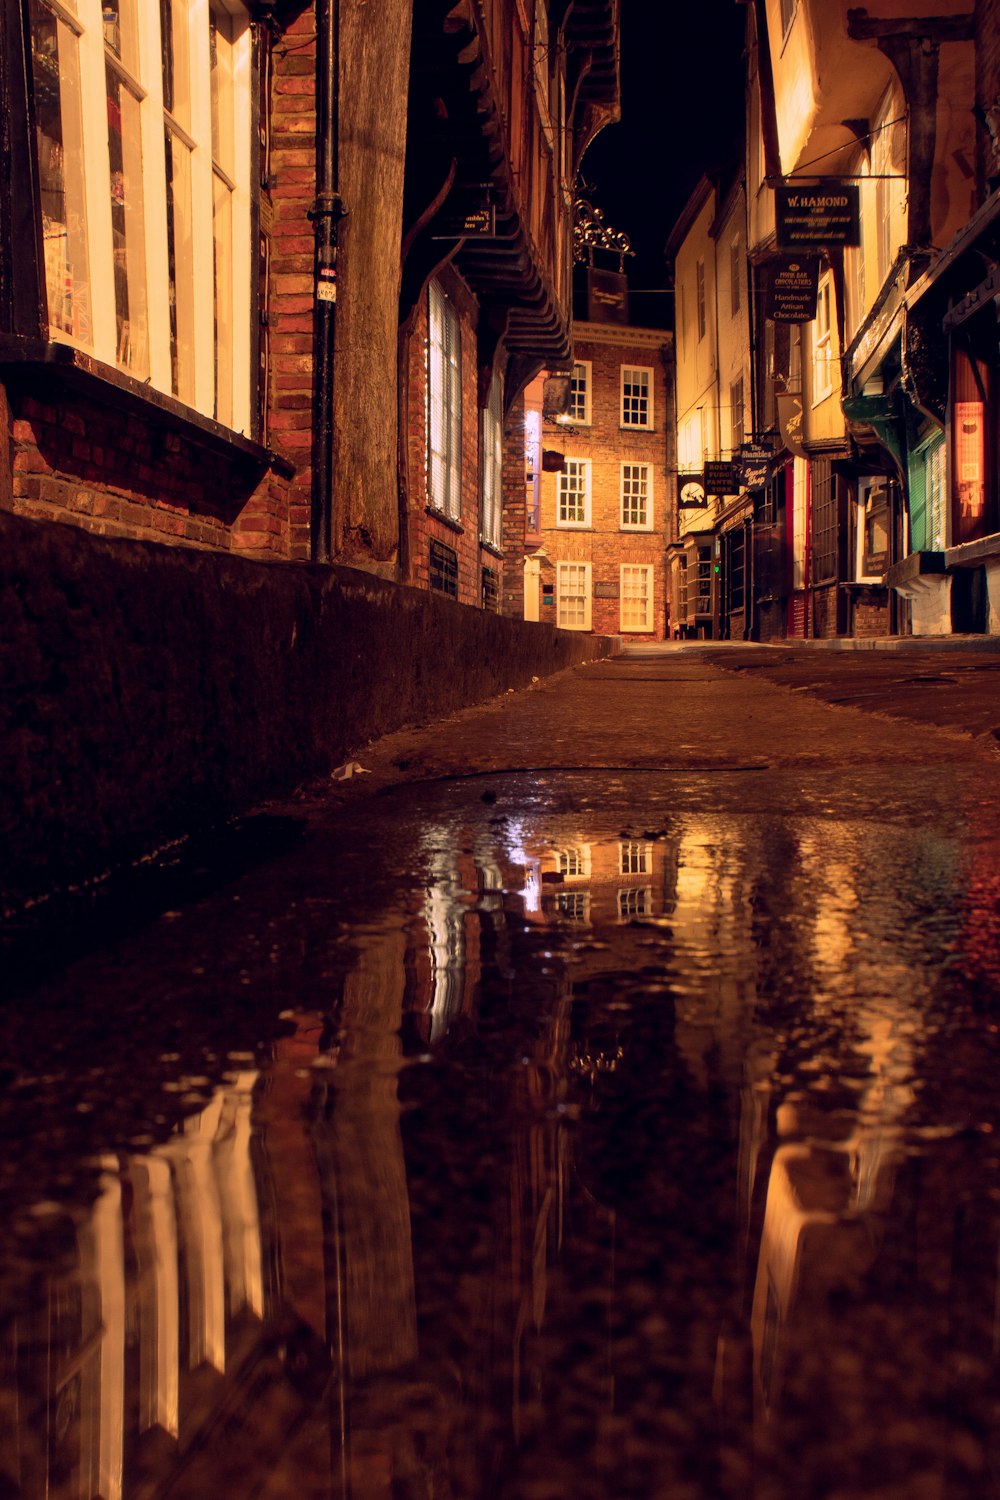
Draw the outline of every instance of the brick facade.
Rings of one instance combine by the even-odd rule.
[[[542,589],[555,603],[541,618],[558,617],[558,563],[582,562],[591,564],[591,629],[598,633],[661,641],[666,636],[667,587],[665,552],[672,516],[669,433],[672,415],[664,356],[670,335],[662,330],[622,328],[592,324],[575,325],[574,359],[590,364],[590,424],[545,425],[542,447],[563,453],[567,459],[589,459],[591,478],[591,519],[587,528],[558,525],[559,474],[548,472],[542,476]],[[651,629],[640,632],[622,629],[620,588],[622,565],[642,565],[652,568]],[[621,491],[623,463],[647,464],[652,483],[650,529],[634,530],[622,527]],[[651,370],[653,425],[649,430],[622,427],[622,369],[626,366]]]
[[[504,561],[498,550],[481,543],[481,438],[482,416],[478,398],[479,380],[477,349],[478,304],[466,285],[452,272],[445,270],[438,279],[459,319],[461,346],[461,517],[455,522],[431,507],[428,485],[428,443],[427,420],[428,386],[428,305],[426,291],[418,304],[406,335],[404,407],[406,568],[406,581],[423,588],[431,588],[430,551],[432,539],[455,553],[457,560],[457,602],[479,607],[483,602],[483,568],[496,573],[498,590],[502,597]]]

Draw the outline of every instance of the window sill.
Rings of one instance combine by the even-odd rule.
[[[627,535],[648,536],[654,534],[655,528],[651,525],[623,525],[618,528],[620,532]]]
[[[426,513],[438,521],[447,528],[463,536],[465,529],[461,522],[447,515],[443,510],[428,504],[426,508]]]
[[[563,522],[557,520],[556,525],[556,529],[560,531],[567,531],[584,532],[594,530],[591,522],[577,523]]]
[[[296,473],[296,466],[263,445],[193,410],[183,403],[66,344],[51,340],[28,338],[17,335],[0,335],[0,372],[9,380],[12,376],[25,386],[43,377],[44,390],[39,393],[39,400],[51,399],[53,380],[100,405],[141,417],[237,464],[262,474],[270,468],[289,479]]]
[[[619,423],[619,430],[624,433],[633,433],[647,435],[652,435],[656,433],[656,426],[642,426],[631,424]]]
[[[504,554],[502,549],[497,545],[480,537],[480,546],[482,550],[488,553],[493,557],[499,560],[503,560]]]

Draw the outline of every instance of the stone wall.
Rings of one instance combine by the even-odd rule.
[[[377,735],[475,703],[611,649],[609,641],[509,619],[349,569],[260,563],[216,552],[94,537],[69,526],[45,525],[0,513],[0,612],[2,619],[3,732],[0,736],[0,895],[7,910],[140,857],[158,846],[327,772]]]

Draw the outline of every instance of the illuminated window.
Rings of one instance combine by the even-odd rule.
[[[741,376],[730,385],[730,442],[731,450],[734,455],[744,440],[744,386],[743,377]]]
[[[558,476],[558,503],[557,524],[562,527],[586,527],[590,525],[591,500],[590,460],[566,458],[564,470]]]
[[[573,423],[579,425],[591,425],[591,374],[592,366],[590,361],[574,363],[571,381],[571,389],[569,415]]]
[[[462,408],[461,373],[461,334],[457,312],[436,282],[431,282],[428,293],[429,333],[428,338],[428,497],[430,505],[456,522],[461,516],[461,430]]]
[[[503,448],[502,380],[495,374],[491,382],[489,397],[483,412],[482,427],[482,460],[481,464],[482,506],[481,539],[498,550],[501,544],[502,482]]]
[[[250,430],[250,255],[251,31],[246,7],[181,0],[105,0],[29,0],[33,91],[49,330],[54,338],[66,341],[239,431]]]
[[[652,379],[652,368],[623,366],[621,370],[621,427],[649,429],[653,427]]]
[[[812,399],[814,404],[830,395],[834,389],[833,304],[833,285],[831,272],[827,271],[820,279],[817,300],[817,314],[813,326],[813,386]]]
[[[626,529],[650,530],[652,526],[652,483],[651,466],[644,463],[622,463],[621,468],[620,493],[621,497],[621,528]]]
[[[620,566],[620,629],[624,632],[647,632],[653,629],[653,565],[637,565],[625,564]]]
[[[591,563],[559,562],[557,566],[557,625],[563,629],[589,630],[591,626]]]

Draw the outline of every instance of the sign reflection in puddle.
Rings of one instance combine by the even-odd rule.
[[[672,817],[653,830],[583,828],[571,817],[492,819],[486,833],[456,818],[430,827],[398,909],[347,936],[355,958],[331,1008],[297,1010],[269,1068],[236,1073],[163,1144],[104,1159],[100,1191],[86,1212],[38,1205],[31,1270],[7,1276],[0,1371],[0,1469],[8,1494],[24,1497],[300,1497],[655,1495],[796,1500],[809,1495],[984,1496],[997,1426],[997,1163],[990,1132],[998,1032],[975,1001],[996,975],[996,857],[979,849],[967,863],[936,833],[845,823],[724,815]]]

